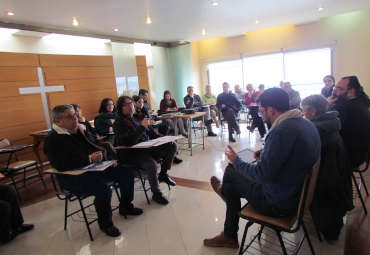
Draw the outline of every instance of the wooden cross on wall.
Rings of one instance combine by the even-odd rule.
[[[19,93],[22,94],[41,94],[41,97],[44,110],[45,119],[46,119],[47,126],[50,130],[51,126],[50,114],[49,111],[48,102],[47,98],[46,93],[53,92],[65,91],[65,89],[64,85],[58,85],[46,86],[45,83],[44,78],[43,71],[41,67],[37,67],[38,77],[40,86],[38,87],[31,87],[19,88]]]

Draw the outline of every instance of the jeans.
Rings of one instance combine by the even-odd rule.
[[[237,235],[239,227],[239,216],[238,214],[241,209],[241,198],[245,198],[252,205],[255,210],[264,215],[275,217],[280,217],[289,216],[295,213],[297,210],[282,210],[268,203],[264,195],[262,189],[262,185],[252,182],[237,172],[232,165],[229,164],[226,168],[224,174],[221,192],[226,202],[226,214],[224,226],[224,234],[230,238],[237,239]]]

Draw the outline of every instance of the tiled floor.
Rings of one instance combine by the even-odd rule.
[[[0,254],[50,254],[54,255],[63,254],[113,254],[164,255],[233,254],[237,254],[237,250],[222,248],[208,248],[203,246],[202,242],[204,238],[214,236],[222,231],[225,211],[225,203],[213,192],[205,190],[185,187],[179,185],[169,191],[163,183],[161,187],[170,200],[169,205],[163,206],[153,203],[147,205],[143,192],[137,191],[135,195],[135,205],[144,209],[144,215],[124,219],[115,210],[113,221],[123,234],[117,238],[110,238],[100,231],[96,223],[91,225],[92,231],[95,241],[91,242],[84,224],[69,219],[67,232],[63,230],[63,202],[54,198],[22,208],[25,221],[36,224],[34,230],[19,236],[9,244],[0,246]],[[188,152],[183,152],[179,155],[185,162],[174,167],[171,172],[173,176],[205,182],[213,175],[222,177],[224,167],[227,163],[224,157],[224,148],[227,142],[219,137],[214,137],[206,139],[206,149],[196,148],[194,154],[191,158]],[[249,250],[250,254],[279,254],[280,248],[274,234],[270,231],[264,231],[263,238],[260,244],[256,242]],[[309,219],[307,219],[309,230],[317,254],[343,254],[344,240],[344,230],[341,235],[340,240],[333,244],[318,242]],[[249,148],[253,150],[261,146],[259,142],[250,143],[248,134],[244,125],[242,135],[233,146],[237,151]],[[300,238],[300,232],[296,235],[286,235],[287,245],[292,241],[297,242]],[[310,254],[307,243],[305,241],[303,247],[299,254]],[[248,238],[259,229],[254,225],[249,233]],[[354,217],[356,213],[360,213],[361,208],[357,207],[349,217]],[[245,221],[241,221],[240,228],[244,230]],[[251,158],[252,154],[245,151],[244,155]],[[258,137],[252,136],[253,141],[257,141]],[[239,240],[243,231],[239,231]],[[118,203],[114,199],[113,203]]]

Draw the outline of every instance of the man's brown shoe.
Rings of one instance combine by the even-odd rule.
[[[233,239],[226,236],[225,236],[223,232],[222,233],[218,235],[213,238],[208,239],[204,239],[204,245],[210,247],[224,247],[237,249],[239,246],[238,240]]]
[[[216,176],[212,176],[210,180],[211,185],[214,191],[225,201],[225,200],[221,192],[221,189],[222,185],[220,179],[219,180]]]

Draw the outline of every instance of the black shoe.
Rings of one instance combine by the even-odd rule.
[[[229,142],[231,142],[235,143],[236,141],[233,137],[229,137]]]
[[[125,207],[120,207],[119,210],[119,214],[123,216],[129,215],[138,216],[136,215],[141,215],[143,212],[143,210],[139,208],[135,208],[133,204],[131,202],[130,205]]]
[[[166,205],[170,202],[164,197],[163,197],[162,193],[157,193],[153,194],[153,198],[152,196],[153,201],[157,202],[158,204],[165,205]]]
[[[7,233],[0,233],[0,242],[4,244],[9,242],[13,240],[17,235],[14,231],[11,231]]]
[[[16,233],[19,234],[26,232],[33,229],[34,227],[34,225],[32,224],[22,224],[21,226],[17,228]]]
[[[121,234],[120,230],[113,225],[104,229],[101,229],[105,234],[112,237],[116,237],[120,235],[121,235]]]
[[[213,137],[218,135],[212,132],[208,132],[208,136]]]
[[[171,186],[176,186],[176,182],[169,177],[167,173],[160,173],[158,176],[158,181],[160,182],[164,182]]]
[[[178,164],[182,163],[183,160],[175,156],[173,160],[173,162],[174,164]]]
[[[188,134],[187,133],[185,133],[183,134],[181,135],[185,137],[188,138]]]

